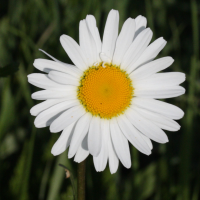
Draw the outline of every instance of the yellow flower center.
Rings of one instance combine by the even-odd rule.
[[[81,76],[80,84],[78,88],[78,98],[88,113],[89,112],[95,116],[99,116],[102,118],[109,119],[117,116],[123,113],[130,105],[133,94],[134,89],[132,85],[132,82],[127,73],[118,67],[110,65],[103,68],[101,64],[97,67],[91,67],[85,71],[82,77]]]

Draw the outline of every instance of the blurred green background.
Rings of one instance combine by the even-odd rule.
[[[186,89],[186,94],[180,97],[166,100],[167,102],[175,104],[185,111],[185,117],[178,122],[182,125],[180,132],[168,132],[169,143],[162,145],[154,143],[153,154],[147,157],[131,147],[132,165],[131,169],[125,169],[121,164],[116,174],[111,175],[108,166],[104,172],[99,173],[95,171],[91,155],[87,160],[87,169],[86,180],[87,184],[86,195],[86,200],[189,200],[200,200],[200,93],[200,81],[199,73],[200,69],[199,50],[200,6],[200,2],[193,0],[125,0],[121,1],[111,0],[72,0],[1,0],[0,5],[0,68],[6,77],[0,77],[0,179],[0,199],[5,200],[66,200],[73,199],[71,185],[69,179],[65,179],[65,172],[57,163],[62,163],[72,170],[76,179],[77,164],[67,158],[67,152],[55,158],[50,152],[52,146],[60,134],[51,134],[48,128],[36,129],[33,124],[34,119],[29,112],[30,108],[38,102],[31,100],[31,93],[39,89],[27,83],[27,74],[38,71],[33,66],[34,58],[48,58],[37,49],[41,48],[60,60],[71,63],[61,46],[59,40],[60,35],[66,34],[78,40],[78,33],[79,21],[91,13],[96,17],[98,26],[102,35],[107,15],[111,8],[119,10],[120,16],[120,29],[124,20],[129,17],[134,18],[138,15],[146,16],[148,20],[148,25],[154,32],[153,40],[162,36],[169,42],[159,56],[171,56],[176,60],[168,71],[180,71],[186,73],[186,81],[183,85]],[[13,72],[10,76],[5,75]]]

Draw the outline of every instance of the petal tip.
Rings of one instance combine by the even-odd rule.
[[[56,130],[54,126],[51,125],[50,128],[50,132],[52,133],[56,133],[60,131],[58,130]]]
[[[169,57],[172,64],[174,61],[175,60],[171,57]]]
[[[37,121],[36,119],[34,122],[35,127],[38,128],[43,128],[41,126]]]
[[[54,148],[55,147],[52,147],[51,152],[52,155],[55,156],[59,155],[58,152],[57,154]]]
[[[68,35],[62,34],[60,37],[60,42],[62,43],[67,36]]]
[[[68,157],[70,159],[74,156],[69,150]],[[74,160],[76,160],[75,158]],[[76,162],[78,162],[77,160]]]
[[[33,109],[33,108],[30,109],[30,113],[32,116],[36,116],[36,114]]]

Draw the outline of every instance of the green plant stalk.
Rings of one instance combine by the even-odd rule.
[[[78,168],[77,179],[78,179],[77,183],[78,199],[79,200],[85,200],[85,172],[86,164],[86,160],[82,161],[82,162],[78,164]]]
[[[61,164],[58,165],[64,168],[70,172],[70,176],[69,177],[71,182],[73,194],[74,200],[77,200],[77,191],[76,193],[77,189],[76,191],[75,181],[72,171],[70,170],[65,166]]]
[[[153,38],[154,40],[155,38],[154,24],[153,17],[153,6],[150,0],[145,0],[146,15],[147,17],[149,26],[153,32],[154,33]]]
[[[73,192],[74,200],[77,200],[77,195],[75,183],[74,178],[72,173],[70,173],[70,179],[72,187]]]
[[[30,137],[29,144],[29,148],[27,152],[27,157],[26,168],[24,174],[24,181],[23,179],[24,186],[22,188],[21,195],[20,199],[23,200],[24,200],[28,199],[28,191],[30,186],[29,183],[30,176],[31,170],[33,159],[33,152],[35,140],[36,133],[36,129],[33,124],[32,128],[31,139]]]
[[[59,162],[60,163],[64,163],[62,164],[66,165],[67,159],[66,160],[67,154],[66,150],[65,152],[60,155],[56,158],[56,162],[54,168],[54,169],[51,176],[51,181],[50,183],[48,192],[47,197],[46,199],[49,200],[54,200],[59,197],[60,191],[60,189],[64,180],[63,171],[63,170],[58,167]]]
[[[199,37],[198,22],[198,6],[196,2],[196,0],[191,0],[191,13],[192,21],[193,37],[193,48],[194,54],[198,60],[199,57]]]
[[[198,44],[199,39],[198,36],[198,16],[197,5],[195,0],[191,0],[191,11],[192,17],[193,39],[193,46],[194,50],[193,55],[191,58],[191,67],[189,80],[188,97],[188,107],[186,111],[185,124],[184,122],[185,127],[185,131],[182,140],[181,149],[185,150],[181,152],[180,175],[180,184],[179,199],[184,200],[186,200],[190,198],[190,167],[192,151],[192,137],[194,122],[195,115],[195,111],[197,107],[194,100],[196,95],[196,87],[195,80],[197,79],[198,69],[198,53],[199,49]]]

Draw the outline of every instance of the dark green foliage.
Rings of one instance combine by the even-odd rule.
[[[13,63],[8,65],[4,67],[1,67],[0,70],[0,77],[6,77],[13,74],[18,71],[18,66],[19,64],[15,62]]]
[[[200,153],[199,149],[200,133],[200,79],[199,74],[200,68],[199,51],[200,5],[198,0],[109,0],[105,1],[97,0],[10,0],[1,2],[0,11],[0,67],[4,66],[15,61],[19,61],[19,71],[16,67],[8,66],[4,70],[10,68],[12,72],[4,73],[5,78],[0,78],[0,179],[0,199],[5,200],[57,200],[74,199],[69,179],[65,179],[65,171],[57,165],[61,163],[70,168],[76,179],[77,164],[67,158],[67,152],[55,158],[50,152],[52,146],[60,134],[51,134],[48,128],[36,129],[33,123],[34,119],[29,112],[30,108],[38,102],[31,99],[31,93],[39,89],[27,83],[27,75],[33,72],[40,72],[33,67],[34,58],[48,58],[37,49],[41,48],[63,62],[72,63],[61,47],[59,40],[60,35],[67,34],[74,38],[78,42],[78,33],[79,21],[89,14],[95,15],[102,36],[106,18],[110,9],[118,9],[120,14],[120,28],[127,17],[135,18],[139,14],[146,16],[148,20],[148,25],[154,32],[153,40],[163,36],[168,42],[164,50],[160,53],[159,57],[168,55],[173,57],[175,61],[168,71],[181,71],[186,73],[186,82],[182,84],[186,89],[186,94],[180,97],[166,100],[167,102],[175,104],[184,110],[186,116],[178,122],[181,124],[181,130],[175,133],[168,132],[169,143],[161,145],[154,143],[153,155],[147,156],[143,155],[131,146],[132,164],[131,169],[125,169],[121,164],[116,174],[111,176],[108,165],[104,172],[98,174],[94,168],[93,161],[91,155],[87,160],[87,172],[86,176],[87,186],[86,193],[88,200],[200,200]],[[0,73],[4,68],[0,68]]]

